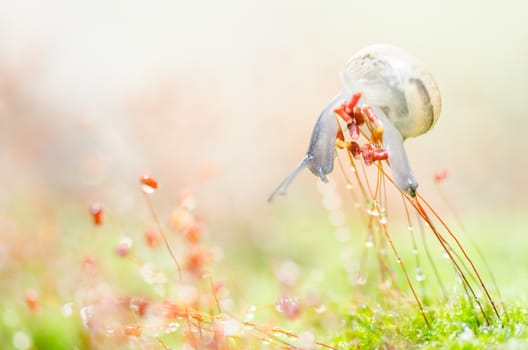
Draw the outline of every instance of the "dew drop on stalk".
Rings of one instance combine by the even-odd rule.
[[[169,322],[166,329],[165,330],[166,333],[173,333],[178,331],[180,327],[180,324],[176,322]]]
[[[239,335],[239,334],[241,330],[241,324],[237,321],[233,319],[227,318],[228,319],[224,319],[216,321],[215,320],[215,324],[219,331],[225,336],[226,336],[230,337]]]
[[[356,280],[356,285],[361,286],[365,285],[367,281],[367,277],[364,275],[362,274],[358,276]]]
[[[80,309],[80,314],[83,325],[86,329],[88,329],[90,324],[90,322],[93,316],[93,307],[91,306],[85,306]]]
[[[376,217],[380,215],[380,213],[378,209],[378,205],[376,201],[372,201],[368,203],[368,205],[367,214]]]
[[[315,308],[314,311],[319,314],[323,313],[327,311],[327,307],[323,304],[321,304]]]
[[[365,244],[366,247],[369,248],[373,247],[373,242],[370,236],[366,241]]]
[[[423,269],[421,267],[417,267],[419,268],[416,268],[416,279],[417,281],[421,281],[425,280],[425,275]]]
[[[380,289],[384,290],[389,289],[392,285],[392,280],[389,278],[388,278],[385,280],[380,282],[380,286],[379,284]]]
[[[245,315],[245,319],[248,321],[253,320],[255,316],[256,306],[253,305],[249,307]]]
[[[148,174],[147,174],[140,176],[140,184],[142,185],[142,189],[144,193],[149,194],[153,193],[158,187],[158,182]]]
[[[73,303],[71,302],[64,304],[61,309],[61,312],[64,317],[68,317],[72,315],[73,311]]]

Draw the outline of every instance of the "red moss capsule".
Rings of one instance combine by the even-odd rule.
[[[39,300],[38,297],[38,293],[36,290],[30,289],[26,291],[25,296],[25,301],[28,306],[32,311],[36,311],[40,306]]]
[[[360,156],[362,152],[360,147],[358,143],[356,142],[351,142],[349,146],[349,149],[354,159],[359,159]]]
[[[339,107],[333,110],[346,124],[348,124],[353,120],[351,115],[347,114],[344,109],[344,107],[343,105]]]
[[[382,149],[377,149],[372,152],[372,159],[375,161],[379,161],[388,159],[388,153],[386,150]]]
[[[95,266],[96,261],[94,256],[90,254],[86,254],[83,259],[83,263],[86,267],[90,268],[94,266]]]
[[[361,93],[356,93],[354,94],[353,94],[350,100],[345,104],[344,109],[347,114],[351,115],[353,112],[354,107],[356,106],[358,102],[362,95]]]
[[[139,326],[135,325],[129,325],[124,327],[124,334],[127,336],[132,336],[137,337],[141,336],[141,329]]]
[[[185,208],[181,206],[177,206],[173,211],[170,219],[169,224],[172,229],[176,231],[181,232],[192,224],[193,224],[195,219],[193,214]]]
[[[370,165],[373,163],[373,157],[372,159],[373,153],[372,147],[370,144],[366,144],[361,147],[361,151],[362,155],[365,165],[369,166]]]
[[[196,248],[191,251],[186,258],[186,262],[185,266],[188,271],[196,276],[200,276],[204,273],[205,265],[210,261],[210,252],[203,248]]]
[[[336,134],[336,139],[342,142],[344,142],[344,136],[342,131],[341,128],[338,128],[337,135]]]
[[[163,316],[167,319],[174,319],[180,317],[185,316],[185,312],[182,306],[173,301],[167,299],[163,301]]]
[[[129,306],[130,310],[137,312],[142,318],[144,316],[149,305],[149,301],[145,298],[141,297],[132,297],[129,302]]]
[[[365,117],[364,116],[361,108],[356,106],[356,107],[353,108],[353,118],[355,119],[358,126],[362,125],[365,121]]]
[[[376,115],[371,106],[365,106],[363,107],[362,108],[363,112],[367,117],[371,123],[375,123],[378,119]]]
[[[103,216],[104,212],[102,206],[98,203],[93,203],[90,207],[90,212],[92,216],[93,222],[94,224],[98,226],[102,224],[103,220]]]
[[[142,185],[142,189],[145,193],[149,194],[154,192],[158,187],[158,182],[148,174],[146,174],[140,177],[140,184]]]
[[[161,241],[161,237],[159,233],[153,229],[150,229],[146,230],[144,235],[146,243],[150,248],[154,248],[158,246],[159,245]]]
[[[446,179],[448,175],[448,170],[445,168],[438,171],[434,174],[434,178],[435,182],[440,182]]]
[[[195,244],[200,242],[202,237],[203,229],[203,225],[199,223],[195,222],[194,222],[185,229],[184,238],[185,238],[187,242]]]
[[[360,132],[359,127],[356,121],[354,119],[348,126],[348,128],[350,135],[353,140],[355,140],[359,139],[360,135]]]
[[[298,303],[295,299],[287,297],[283,298],[281,298],[275,303],[275,307],[277,311],[283,314],[286,318],[290,319],[294,319],[298,317],[300,315],[301,311],[300,305]]]

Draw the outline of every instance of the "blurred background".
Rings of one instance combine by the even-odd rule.
[[[524,134],[527,125],[528,57],[528,35],[524,2],[497,2],[485,5],[477,1],[406,2],[350,1],[309,2],[303,1],[202,1],[192,2],[170,1],[148,2],[101,1],[83,2],[59,1],[3,1],[0,5],[0,179],[5,185],[2,206],[16,198],[41,196],[47,203],[73,198],[97,197],[102,192],[126,207],[131,186],[137,181],[137,173],[153,172],[168,193],[174,193],[183,186],[192,188],[201,198],[204,211],[218,218],[234,216],[247,220],[270,211],[265,198],[304,155],[315,120],[324,104],[340,89],[338,74],[352,53],[369,44],[382,42],[401,46],[420,58],[432,69],[443,94],[443,112],[434,130],[425,136],[407,141],[410,158],[425,194],[432,183],[432,174],[441,167],[450,169],[450,189],[460,210],[526,209],[527,140]],[[306,171],[291,188],[287,206],[307,198],[316,198],[315,179]]]

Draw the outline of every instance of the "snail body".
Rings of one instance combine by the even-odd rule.
[[[362,92],[358,104],[371,106],[384,127],[383,140],[383,148],[387,151],[394,182],[401,191],[414,197],[418,184],[410,167],[403,143],[405,139],[421,135],[431,129],[438,119],[441,109],[440,92],[432,75],[418,60],[403,50],[389,45],[380,44],[367,47],[359,51],[350,59],[341,75],[342,89],[323,110],[313,129],[309,147],[305,157],[292,173],[284,180],[268,199],[272,200],[277,193],[285,194],[288,186],[303,168],[307,168],[326,183],[326,175],[332,171],[335,155],[334,147],[338,124],[334,109],[353,93]]]

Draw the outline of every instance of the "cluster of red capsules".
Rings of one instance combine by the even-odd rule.
[[[346,101],[338,107],[333,110],[346,124],[352,141],[346,143],[341,127],[338,131],[336,145],[340,148],[347,148],[355,159],[363,158],[365,165],[370,165],[375,161],[379,161],[388,159],[388,152],[382,146],[383,127],[371,106],[367,105],[357,106],[358,102],[362,95],[361,93],[354,93],[349,101]],[[360,126],[366,125],[371,136],[366,138],[371,141],[360,146],[358,142],[360,135]]]

